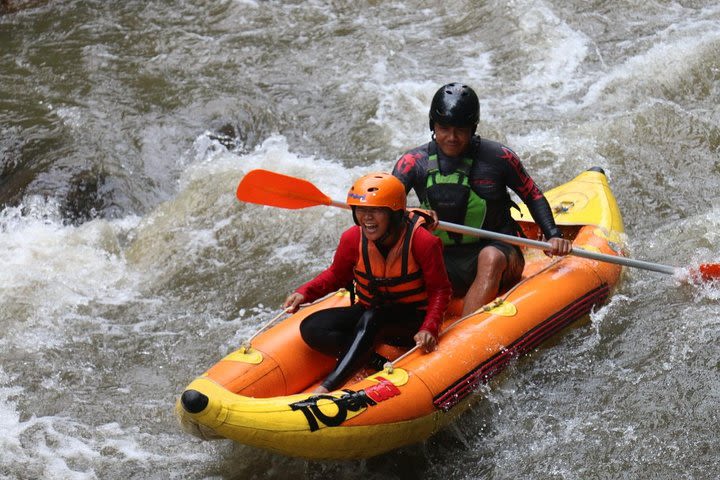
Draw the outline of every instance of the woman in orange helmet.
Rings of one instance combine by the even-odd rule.
[[[407,213],[405,188],[398,179],[388,173],[373,173],[358,179],[349,190],[347,198],[356,225],[345,231],[342,235],[331,266],[288,296],[283,306],[293,313],[301,303],[309,302],[354,283],[357,302],[350,306],[326,309],[311,314],[300,325],[301,334],[306,343],[316,350],[339,359],[336,367],[321,384],[315,393],[325,393],[338,387],[360,366],[370,358],[376,339],[380,337],[412,345],[411,339],[428,353],[436,348],[439,328],[452,292],[443,261],[441,240],[422,227],[423,217]]]

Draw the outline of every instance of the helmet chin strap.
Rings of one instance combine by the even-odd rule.
[[[384,234],[376,240],[375,241],[376,244],[379,244],[384,245],[384,243],[389,237],[390,239],[391,233],[390,228],[388,228]]]
[[[396,232],[399,232],[399,230],[402,225],[402,221],[404,217],[404,212],[396,211],[391,212],[391,220],[386,231],[374,242],[381,245],[388,239],[392,237]]]
[[[383,235],[373,242],[377,245],[380,246],[389,250],[389,248],[393,245],[385,245],[386,241],[394,236],[397,230],[393,227],[389,227]]]

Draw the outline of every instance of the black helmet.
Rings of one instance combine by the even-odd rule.
[[[435,94],[432,101],[429,114],[429,122],[430,130],[434,132],[434,123],[437,122],[444,125],[463,127],[473,127],[473,134],[479,121],[479,101],[477,95],[469,86],[459,83],[450,83],[440,88]]]

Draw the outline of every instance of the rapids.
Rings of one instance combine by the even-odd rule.
[[[717,199],[720,160],[720,5],[710,0],[635,2],[532,0],[346,2],[250,0],[123,2],[65,1],[0,2],[0,479],[331,478],[505,479],[718,478],[720,434],[720,288],[629,268],[612,301],[511,367],[479,392],[476,406],[453,425],[422,444],[361,462],[312,462],[282,457],[224,441],[203,443],[179,430],[172,407],[183,387],[275,315],[286,294],[330,263],[339,234],[352,222],[346,211],[325,208],[290,211],[239,204],[233,194],[241,176],[255,167],[310,179],[331,197],[341,199],[354,178],[373,170],[389,170],[404,149],[428,141],[427,111],[432,94],[441,84],[457,80],[471,84],[481,97],[481,134],[515,148],[533,178],[546,189],[596,164],[606,170],[624,216],[631,256],[682,267],[720,260],[720,204]]]

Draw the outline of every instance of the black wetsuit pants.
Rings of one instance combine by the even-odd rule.
[[[345,382],[354,371],[369,359],[376,341],[380,339],[390,344],[400,346],[414,346],[413,337],[424,321],[425,311],[414,307],[397,304],[368,309],[358,303],[348,307],[338,307],[318,311],[305,318],[299,327],[303,340],[315,350],[339,359],[336,367],[321,384],[329,390],[334,390]]]

